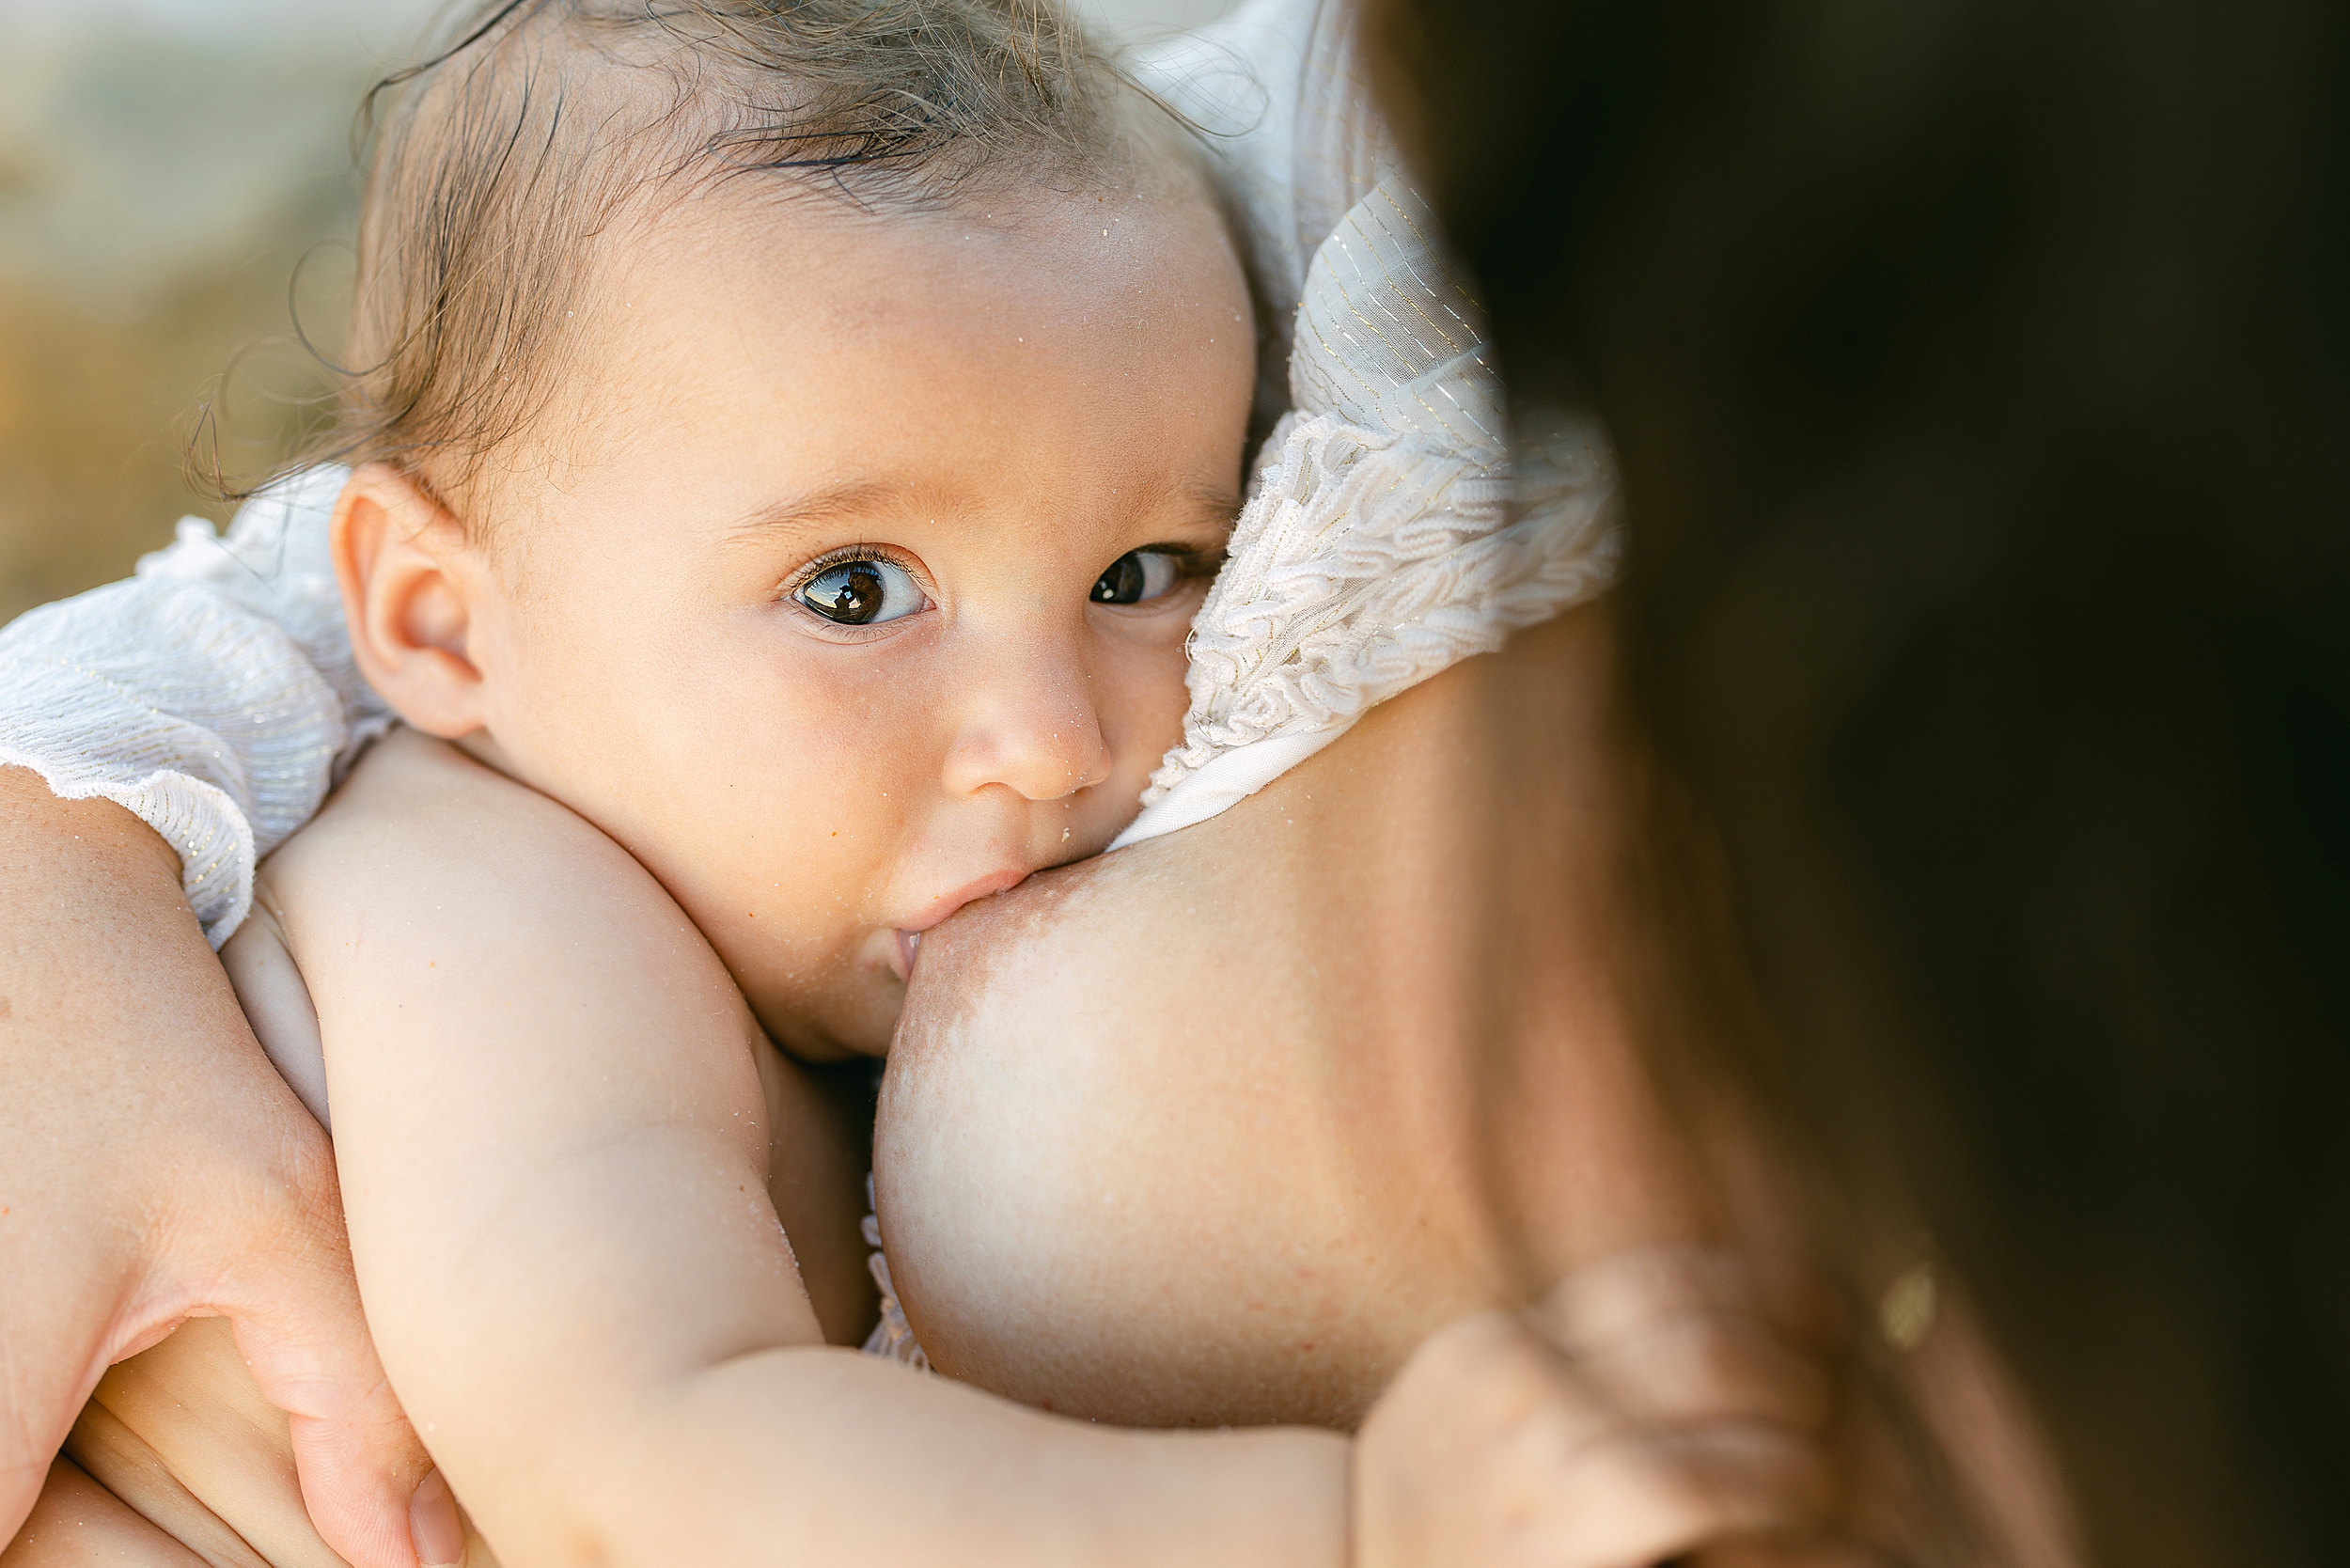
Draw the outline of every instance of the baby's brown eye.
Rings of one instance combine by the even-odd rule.
[[[793,597],[811,610],[838,623],[855,626],[877,624],[915,613],[925,607],[928,600],[904,570],[888,561],[867,559],[843,562],[822,571],[795,592]]]
[[[1180,577],[1176,557],[1162,551],[1133,551],[1118,558],[1098,579],[1089,597],[1096,604],[1131,604],[1153,599],[1168,591]]]

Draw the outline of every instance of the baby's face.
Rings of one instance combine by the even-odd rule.
[[[918,934],[964,903],[1107,845],[1182,725],[1185,635],[1237,508],[1255,347],[1243,275],[1219,219],[1203,198],[1084,194],[921,217],[859,218],[824,204],[718,195],[663,216],[591,305],[580,405],[561,460],[493,477],[494,602],[468,631],[498,761],[608,831],[659,877],[726,960],[770,1033],[803,1052],[885,1050]]]

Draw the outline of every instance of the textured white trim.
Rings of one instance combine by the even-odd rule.
[[[1475,305],[1435,245],[1433,216],[1399,173],[1390,173],[1355,206],[1313,258],[1290,358],[1293,408],[1273,430],[1220,572],[1193,625],[1184,736],[1153,775],[1141,815],[1111,847],[1121,847],[1211,818],[1326,745],[1371,707],[1611,586],[1620,557],[1611,461],[1595,423],[1553,420],[1512,460],[1506,418]]]
[[[341,765],[389,725],[392,716],[359,677],[351,656],[327,541],[333,508],[346,476],[340,468],[313,470],[247,504],[224,541],[204,519],[182,519],[175,544],[142,559],[135,577],[28,613],[0,631],[0,761],[32,768],[59,797],[113,799],[147,822],[180,855],[183,888],[212,946],[224,944],[248,912],[255,863],[316,811]]]
[[[873,1179],[870,1171],[866,1179],[867,1213],[860,1230],[869,1250],[868,1268],[879,1290],[879,1319],[861,1348],[863,1354],[894,1362],[924,1373],[932,1371],[928,1356],[916,1340],[895,1292],[875,1213]]]
[[[1184,776],[1179,786],[1161,794],[1107,846],[1112,851],[1206,821],[1264,787],[1337,739],[1348,726],[1343,724],[1332,728],[1277,735],[1222,751]]]

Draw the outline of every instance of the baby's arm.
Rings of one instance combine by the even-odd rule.
[[[717,959],[647,873],[576,817],[442,746],[402,734],[381,747],[314,826],[281,852],[269,881],[321,1018],[353,1252],[384,1362],[418,1430],[505,1560],[646,1562],[1338,1562],[1344,1551],[1347,1446],[1329,1433],[1139,1434],[1091,1428],[825,1346],[765,1191],[770,1133],[755,1061],[756,1027]]]
[[[866,1063],[815,1069],[787,1058],[761,1034],[750,1045],[762,1091],[770,1152],[766,1191],[793,1243],[801,1278],[829,1343],[860,1344],[872,1325],[877,1295],[857,1215],[862,1212],[864,1172],[870,1168],[870,1086],[859,1083]],[[316,1008],[286,936],[270,875],[258,879],[251,914],[219,955],[263,1051],[313,1117],[331,1128],[323,1047]]]

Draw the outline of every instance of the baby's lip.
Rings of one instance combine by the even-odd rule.
[[[1029,873],[1026,868],[1007,868],[978,878],[952,891],[935,896],[928,906],[904,921],[900,930],[917,934],[930,930],[970,902],[1007,889],[1025,880]]]
[[[935,896],[929,905],[894,931],[888,956],[889,965],[901,982],[908,980],[915,965],[921,935],[970,902],[1010,887],[1025,880],[1029,873],[1025,868],[1008,868],[973,880],[956,890]]]

